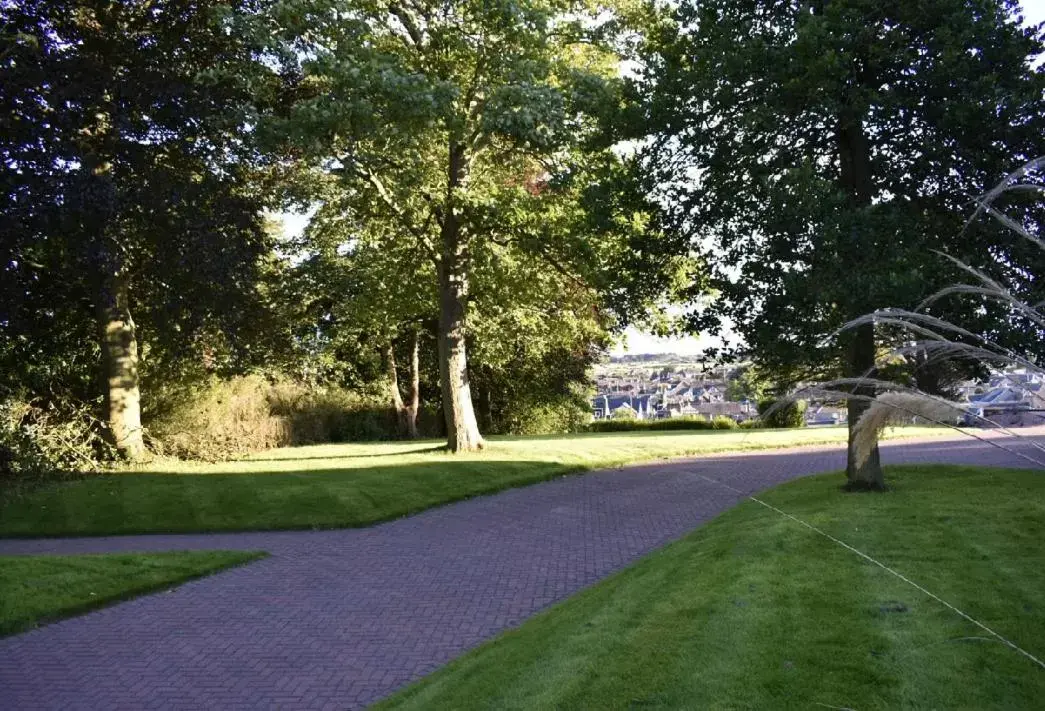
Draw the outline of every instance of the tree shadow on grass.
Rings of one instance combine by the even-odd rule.
[[[161,472],[96,475],[38,488],[0,503],[0,537],[87,536],[122,534],[321,529],[364,527],[457,501],[584,471],[583,465],[536,459],[500,459],[444,457],[431,461],[372,466],[319,468],[305,464],[293,471],[267,471],[243,473]],[[651,464],[629,470],[635,476],[657,475],[679,467],[681,472],[719,481],[740,492],[753,493],[802,475],[844,468],[844,445],[829,453],[790,451],[710,454],[669,463],[651,456]],[[884,464],[950,463],[1016,467],[1021,462],[1010,453],[974,442],[923,443],[883,450]]]
[[[444,444],[405,450],[395,450],[384,453],[368,454],[345,454],[287,457],[270,457],[264,458],[248,457],[234,461],[241,462],[286,462],[320,460],[353,459],[392,457],[410,454],[416,454],[440,452],[447,451],[447,446]],[[359,444],[374,444],[372,441]]]
[[[0,508],[0,537],[10,538],[175,533],[352,528],[366,526],[416,513],[437,506],[526,485],[580,471],[580,467],[556,462],[517,460],[462,460],[449,458],[445,461],[354,468],[238,473],[158,472],[99,475],[35,490],[4,502]]]

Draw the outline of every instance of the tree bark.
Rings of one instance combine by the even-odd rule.
[[[854,490],[885,490],[884,474],[881,467],[879,447],[876,442],[866,460],[860,464],[853,446],[855,431],[859,419],[870,406],[870,402],[862,398],[850,398],[847,402],[848,424],[847,488]],[[850,351],[849,363],[853,377],[864,377],[871,371],[872,376],[875,363],[875,342],[873,325],[868,324],[856,328]],[[874,387],[862,387],[855,388],[854,394],[865,396],[874,396]]]
[[[116,189],[112,171],[112,163],[91,146],[82,158],[77,184],[69,195],[68,205],[85,249],[85,263],[94,280],[96,321],[100,348],[101,384],[103,395],[103,418],[106,423],[108,438],[121,457],[132,461],[142,458],[145,453],[140,411],[139,362],[136,328],[130,310],[129,277],[122,253],[107,233],[117,209]],[[104,139],[109,128],[107,112],[99,112],[99,125],[92,130]]]
[[[849,202],[854,211],[861,211],[872,204],[873,188],[870,160],[870,148],[861,117],[853,111],[843,111],[839,120],[838,137],[841,185],[849,197]],[[885,488],[884,477],[881,467],[879,449],[876,442],[869,456],[861,466],[854,450],[854,433],[860,417],[870,405],[864,397],[876,394],[873,386],[858,386],[853,392],[861,398],[851,398],[847,401],[848,427],[847,487],[856,490],[880,490]],[[866,377],[873,375],[876,353],[874,326],[868,323],[855,329],[849,349],[847,361],[850,377]],[[860,263],[874,258],[873,250],[860,239],[860,231],[854,224],[848,259],[854,269],[860,270]],[[857,317],[863,313],[849,313],[848,317]]]
[[[465,173],[464,147],[452,141],[449,149],[448,188],[446,204],[442,217],[440,254],[438,265],[440,311],[438,341],[441,389],[449,450],[453,452],[474,451],[484,447],[476,419],[469,382],[466,347],[467,313],[466,303],[469,281],[469,247],[467,235],[462,231],[456,206],[455,192],[463,181]]]
[[[98,316],[104,385],[104,413],[112,443],[123,458],[134,461],[141,458],[145,452],[141,422],[138,365],[138,351],[135,326],[129,307],[129,288],[126,276],[118,275],[107,280],[102,287],[98,307]]]
[[[389,340],[386,346],[384,357],[387,377],[389,382],[389,389],[392,409],[396,418],[398,435],[402,436],[406,435],[407,426],[406,421],[406,408],[403,401],[398,381],[398,376],[393,341]]]
[[[406,411],[406,433],[409,438],[414,439],[418,438],[417,420],[419,411],[420,383],[420,374],[419,355],[420,335],[416,327],[412,332],[410,379],[410,387],[407,394]]]
[[[473,451],[482,448],[483,442],[479,430],[473,405],[468,374],[465,335],[466,320],[463,294],[466,284],[465,276],[442,263],[439,270],[440,291],[439,351],[441,388],[449,449],[454,452]]]

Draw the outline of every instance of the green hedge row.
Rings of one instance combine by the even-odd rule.
[[[592,432],[616,432],[680,430],[724,430],[759,427],[760,423],[756,420],[747,421],[739,425],[732,419],[721,415],[711,420],[698,417],[680,417],[650,420],[620,419],[611,419],[601,420],[591,423],[587,429]]]

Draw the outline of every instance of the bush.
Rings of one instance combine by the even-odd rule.
[[[549,402],[523,403],[514,407],[509,411],[500,413],[498,425],[495,429],[497,433],[521,435],[566,434],[585,430],[590,418],[590,409],[587,402],[574,397],[564,396]]]
[[[797,428],[806,426],[804,417],[807,407],[807,402],[803,400],[775,399],[766,399],[759,402],[758,409],[763,425],[770,428]]]
[[[713,429],[720,430],[728,430],[737,429],[739,426],[735,420],[729,417],[720,415],[713,418],[712,423]]]
[[[286,445],[394,439],[397,435],[395,418],[390,407],[377,399],[338,388],[317,388],[286,380],[270,381],[255,375],[213,381],[183,397],[181,402],[147,426],[151,446],[160,453],[185,459],[224,460],[253,452]]]
[[[284,418],[273,414],[268,399],[270,386],[262,377],[250,376],[224,381],[216,379],[189,392],[161,418],[147,424],[148,442],[153,449],[162,454],[188,459],[220,460],[291,443],[290,423]]]
[[[740,429],[759,429],[765,427],[764,423],[760,419],[754,418],[742,422],[738,425]]]
[[[379,400],[339,388],[311,388],[289,381],[280,381],[270,386],[268,397],[270,410],[275,415],[284,419],[289,425],[289,444],[309,444],[327,442],[366,441],[395,439],[398,435],[396,419],[389,405]]]
[[[703,418],[683,417],[649,420],[621,419],[606,419],[593,422],[588,425],[588,431],[597,432],[663,431],[682,430],[703,430],[726,429],[731,427],[720,423],[717,427],[715,421]],[[736,427],[736,423],[729,419],[732,427]]]
[[[94,417],[90,405],[71,401],[57,401],[42,405],[14,397],[0,400],[0,476],[3,480],[44,478],[57,474],[93,470],[104,462],[113,461],[115,453],[102,436],[103,429]]]

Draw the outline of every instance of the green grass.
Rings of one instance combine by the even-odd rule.
[[[67,617],[153,591],[166,588],[262,557],[262,553],[222,551],[181,552],[63,556],[0,556],[0,635],[7,635],[30,629],[44,623]]]
[[[654,459],[720,451],[756,449],[845,441],[845,428],[795,430],[648,432],[492,439],[482,453],[453,455],[443,452],[441,441],[327,445],[274,450],[240,461],[217,464],[199,464],[165,461],[134,471],[88,477],[7,497],[0,505],[0,536],[94,535],[169,532],[326,528],[362,526],[414,513],[441,504],[580,471]],[[911,435],[942,432],[938,429],[906,428],[900,432]]]
[[[939,603],[840,546],[753,502],[745,502],[697,531],[476,650],[379,705],[383,709],[749,709],[1040,708],[1045,695],[1045,671]],[[948,467],[892,467],[888,474],[895,490],[884,494],[843,494],[836,476],[817,476],[789,483],[763,495],[764,500],[817,526],[889,565],[1042,659],[1045,652],[1045,473]]]

